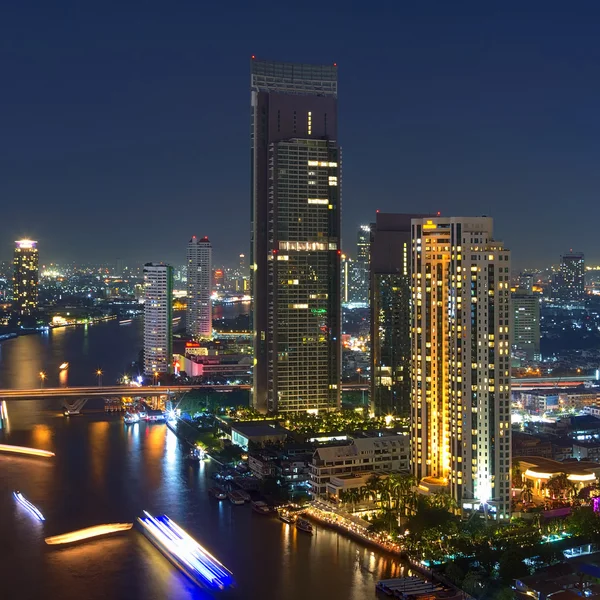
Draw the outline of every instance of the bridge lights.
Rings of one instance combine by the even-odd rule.
[[[96,375],[98,379],[98,385],[99,387],[102,386],[102,377],[103,373],[101,369],[99,367],[96,372]]]
[[[42,371],[39,374],[39,375],[41,382],[41,388],[45,387],[44,386],[44,382],[46,378],[46,373]]]

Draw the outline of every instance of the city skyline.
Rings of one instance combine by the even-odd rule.
[[[147,10],[143,20],[123,6],[115,13],[109,8],[91,22],[78,13],[49,29],[47,8],[31,13],[18,6],[4,19],[6,43],[11,46],[11,64],[5,71],[3,139],[0,148],[0,172],[7,213],[0,226],[0,238],[35,237],[53,262],[69,260],[76,250],[83,261],[103,259],[108,225],[115,257],[142,263],[153,260],[178,261],[178,240],[188,238],[194,231],[174,215],[167,228],[151,216],[163,205],[203,205],[203,228],[213,239],[215,255],[230,263],[239,252],[248,253],[246,115],[243,101],[249,56],[339,65],[340,85],[347,99],[340,109],[346,163],[343,250],[348,251],[358,224],[372,221],[374,211],[493,215],[514,255],[514,267],[535,267],[576,244],[592,263],[600,260],[594,241],[595,201],[595,136],[588,124],[595,121],[595,98],[599,93],[594,60],[579,61],[578,56],[596,56],[595,39],[586,28],[596,11],[565,18],[556,7],[545,5],[542,22],[537,11],[521,7],[516,16],[507,7],[490,15],[486,6],[469,16],[440,5],[434,14],[421,7],[400,7],[359,17],[364,44],[351,43],[359,14],[326,7],[320,17],[330,29],[327,42],[302,48],[275,25],[278,15],[243,9],[216,21],[225,23],[197,36],[200,8],[189,7],[170,15]],[[30,103],[41,83],[52,93],[43,105]],[[563,205],[590,218],[582,220],[559,218]],[[219,80],[220,94],[203,93],[205,80]],[[536,229],[512,215],[519,213],[536,215]],[[377,111],[362,110],[377,89]],[[9,259],[10,246],[5,244],[0,255]],[[62,46],[52,45],[54,34],[62,38]],[[72,72],[87,73],[83,79],[72,77]],[[148,233],[139,241],[136,231]],[[227,119],[215,119],[221,110]]]

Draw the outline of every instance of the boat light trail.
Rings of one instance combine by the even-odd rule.
[[[41,512],[19,492],[13,492],[13,495],[18,503],[22,506],[40,521],[45,521],[45,519]]]
[[[19,454],[46,457],[53,457],[56,455],[54,453],[49,451],[33,448],[11,445],[4,444],[0,444],[0,452],[14,453]]]
[[[51,545],[67,544],[88,539],[128,530],[132,529],[133,523],[114,523],[95,526],[60,535],[45,538],[45,543]]]
[[[144,510],[144,516],[137,519],[143,528],[144,532],[156,546],[197,584],[204,584],[214,589],[224,589],[234,585],[233,575],[230,571],[185,531],[165,515],[154,517]]]

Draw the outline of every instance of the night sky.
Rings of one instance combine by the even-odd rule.
[[[234,262],[240,251],[247,254],[249,242],[249,55],[268,59],[339,64],[340,140],[344,150],[343,197],[344,248],[353,253],[358,223],[371,221],[376,209],[393,212],[441,212],[445,215],[489,215],[495,217],[496,236],[512,248],[514,266],[523,267],[555,262],[568,247],[585,251],[590,261],[600,261],[598,192],[600,185],[600,9],[591,2],[500,3],[464,2],[315,3],[237,2],[82,2],[9,0],[0,8],[0,259],[10,258],[14,240],[27,235],[39,240],[41,261],[114,261],[118,256],[130,263],[162,260],[182,264],[190,235],[208,235],[213,242],[216,262]]]

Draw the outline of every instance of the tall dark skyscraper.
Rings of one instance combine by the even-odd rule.
[[[371,409],[378,415],[392,414],[410,418],[411,386],[410,371],[411,351],[411,218],[420,218],[425,215],[377,213],[375,223],[370,226],[370,248],[366,256],[370,257],[370,278],[369,295],[371,322]]]
[[[37,311],[39,291],[38,285],[39,279],[39,257],[38,253],[37,242],[32,240],[17,240],[15,244],[13,263],[13,310],[19,317],[32,315]]]
[[[329,66],[283,63],[252,59],[251,66],[251,100],[252,112],[251,149],[252,231],[253,319],[255,363],[254,368],[253,405],[260,411],[304,411],[336,408],[340,404],[341,334],[340,281],[341,174],[341,152],[337,142],[337,67]]]

